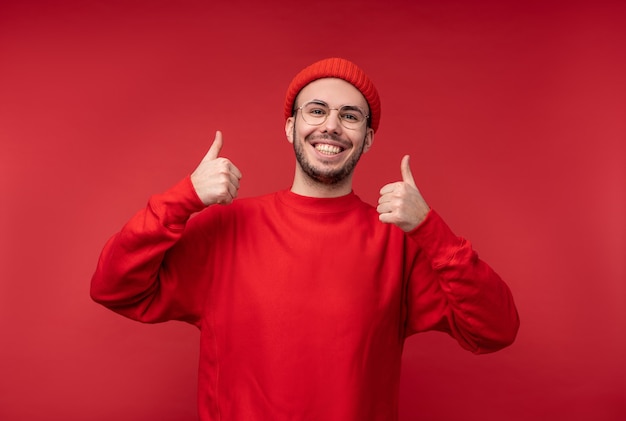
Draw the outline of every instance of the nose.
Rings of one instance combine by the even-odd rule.
[[[326,120],[323,125],[323,130],[326,132],[330,132],[337,133],[341,131],[341,123],[339,117],[339,111],[336,109],[330,109],[329,114]]]

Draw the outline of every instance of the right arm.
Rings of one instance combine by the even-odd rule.
[[[205,235],[199,230],[186,230],[187,222],[192,214],[212,204],[229,204],[236,196],[241,175],[238,169],[226,158],[217,158],[222,145],[221,133],[218,132],[211,148],[194,172],[164,194],[153,196],[145,209],[137,213],[123,228],[106,243],[91,282],[91,296],[97,302],[127,317],[144,322],[156,322],[174,319],[198,323],[201,312],[203,294],[197,290],[202,287],[200,282],[203,268],[200,257],[206,241]]]

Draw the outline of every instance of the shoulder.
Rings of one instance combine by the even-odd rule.
[[[259,196],[238,198],[228,205],[213,205],[204,209],[199,215],[205,218],[217,217],[222,218],[236,217],[242,215],[256,212],[260,210],[265,210],[269,209],[275,205],[277,192]]]

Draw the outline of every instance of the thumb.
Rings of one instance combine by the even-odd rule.
[[[213,142],[210,148],[205,157],[205,159],[209,160],[213,160],[218,158],[221,149],[223,145],[223,142],[222,135],[221,131],[216,131],[216,134]]]
[[[403,182],[404,182],[416,188],[417,188],[409,165],[409,155],[405,155],[402,160],[401,163],[401,170],[402,178]]]

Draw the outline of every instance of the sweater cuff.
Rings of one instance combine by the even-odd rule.
[[[434,267],[442,266],[448,263],[454,256],[458,249],[462,247],[465,242],[465,240],[455,235],[454,233],[440,216],[435,211],[431,209],[424,220],[414,229],[406,234],[424,252],[433,263]]]
[[[164,226],[173,230],[182,230],[191,215],[204,209],[205,206],[198,196],[191,182],[190,174],[185,177],[185,178],[164,193],[153,196],[150,200],[150,206],[154,212],[159,218]]]

